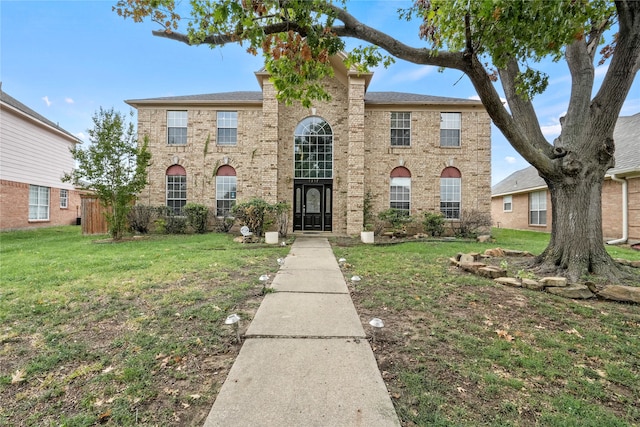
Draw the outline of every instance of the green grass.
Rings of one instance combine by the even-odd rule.
[[[371,317],[381,317],[387,326],[375,341],[374,350],[401,421],[404,426],[504,426],[635,426],[640,425],[640,368],[638,356],[640,347],[640,306],[595,300],[575,301],[540,292],[500,286],[490,280],[459,272],[447,260],[459,252],[479,252],[496,247],[540,253],[548,244],[549,234],[501,229],[494,229],[495,243],[413,242],[394,245],[345,245],[337,238],[334,242],[335,255],[347,259],[346,278],[358,274],[363,278],[352,290],[353,300],[365,326]],[[612,256],[633,260],[640,259],[639,252],[619,247],[607,247]]]
[[[203,421],[224,378],[218,374],[228,370],[237,352],[233,333],[224,326],[224,318],[234,310],[248,318],[258,305],[261,287],[258,276],[278,270],[276,258],[286,255],[288,248],[233,243],[231,235],[222,234],[155,236],[119,243],[96,243],[96,237],[80,236],[78,227],[59,227],[30,231],[1,233],[0,338],[0,425],[93,425],[102,421],[115,425],[170,425],[197,425]],[[19,371],[25,380],[12,385],[12,379]]]

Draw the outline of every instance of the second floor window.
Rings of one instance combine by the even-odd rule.
[[[410,146],[411,122],[411,112],[391,112],[391,136],[391,146],[395,146],[406,147]]]
[[[440,147],[460,147],[461,143],[460,133],[461,135],[461,113],[441,113],[440,134]]]
[[[167,111],[167,143],[170,145],[185,145],[187,142],[187,111]]]
[[[219,111],[217,114],[217,145],[237,145],[237,133],[238,121],[237,112],[233,111]]]

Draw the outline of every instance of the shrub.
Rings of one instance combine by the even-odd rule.
[[[480,229],[491,227],[492,223],[490,214],[474,209],[470,210],[463,210],[461,213],[460,220],[456,222],[451,223],[453,229],[456,236],[467,238],[475,238],[482,230]]]
[[[133,205],[127,215],[127,219],[130,227],[133,231],[143,234],[147,234],[152,222],[156,215],[157,210],[151,206],[145,205]]]
[[[444,217],[441,213],[429,212],[425,212],[424,215],[423,225],[426,233],[432,236],[441,236],[444,232],[444,227],[445,221]]]
[[[262,236],[264,229],[270,225],[271,206],[265,201],[259,198],[255,198],[250,201],[235,205],[232,211],[237,220],[238,220],[245,225],[258,237]]]
[[[224,217],[217,217],[213,211],[210,211],[210,215],[212,218],[213,226],[215,231],[221,233],[228,233],[233,226],[235,222],[235,218],[228,216],[228,214],[225,214]]]
[[[165,233],[170,234],[185,234],[187,229],[187,218],[183,216],[170,215],[165,218],[166,223],[165,226]]]
[[[409,212],[400,209],[390,208],[378,214],[379,219],[388,222],[394,230],[399,230],[405,225],[411,222],[414,219],[407,213]]]
[[[183,212],[185,213],[187,220],[188,224],[191,226],[195,233],[202,234],[206,233],[207,229],[208,209],[206,206],[200,204],[192,203],[187,203],[183,208]]]
[[[289,215],[291,208],[288,203],[283,201],[271,206],[272,213],[275,217],[276,223],[277,223],[278,231],[280,237],[286,238],[288,233],[288,223]]]

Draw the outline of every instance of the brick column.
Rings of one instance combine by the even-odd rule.
[[[351,235],[358,234],[362,231],[364,188],[364,106],[365,84],[364,78],[350,77],[349,82],[348,117],[348,132],[349,137],[348,146],[347,198],[347,234]]]
[[[262,198],[269,203],[276,203],[278,200],[278,140],[278,111],[279,107],[274,86],[266,77],[263,81],[263,111],[261,159],[262,163],[261,172],[261,183]]]

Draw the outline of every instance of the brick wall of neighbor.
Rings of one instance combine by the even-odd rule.
[[[446,109],[442,106],[400,108],[387,106],[364,107],[364,79],[356,76],[326,80],[326,89],[331,95],[331,101],[314,102],[311,108],[304,108],[298,103],[288,106],[277,102],[273,86],[265,77],[263,81],[263,105],[230,105],[139,106],[138,111],[138,137],[149,136],[150,149],[153,154],[148,185],[139,197],[139,204],[165,205],[165,173],[167,168],[176,163],[182,165],[187,173],[187,200],[215,207],[215,171],[227,156],[229,165],[236,169],[238,182],[237,201],[242,202],[254,197],[261,197],[270,202],[283,201],[293,204],[293,134],[298,122],[314,114],[326,120],[332,128],[334,148],[333,206],[333,232],[339,234],[356,234],[361,230],[363,197],[366,190],[374,193],[374,213],[389,207],[389,173],[402,159],[412,174],[412,215],[431,210],[439,212],[439,179],[442,169],[449,165],[457,167],[462,173],[462,208],[490,212],[490,120],[480,105]],[[462,112],[462,148],[439,148],[440,111]],[[390,115],[391,111],[412,111],[412,146],[408,148],[390,148]],[[216,112],[221,110],[238,111],[238,146],[216,146]],[[187,146],[169,146],[166,142],[166,110],[188,110]]]
[[[520,229],[551,232],[551,204],[549,191],[547,194],[547,227],[528,225],[529,193],[512,194],[512,212],[503,212],[503,196],[493,197],[491,209],[494,226],[498,226],[503,228]],[[603,183],[602,198],[602,210],[603,236],[606,241],[622,237],[622,184],[608,179]],[[628,178],[628,210],[629,232],[628,237],[630,241],[640,241],[640,177]]]
[[[60,208],[60,189],[56,188],[50,188],[50,193],[49,220],[45,221],[29,221],[28,217],[29,213],[29,184],[19,182],[4,180],[0,180],[0,229],[6,230],[45,227],[64,225],[75,225],[78,212],[75,208],[80,206],[80,193],[75,190],[68,190],[68,208]]]
[[[491,208],[493,225],[497,227],[503,228],[527,230],[535,231],[550,232],[552,216],[550,195],[547,190],[547,226],[529,225],[529,193],[512,194],[512,212],[503,212],[503,196],[492,197]]]
[[[490,120],[487,114],[480,108],[457,108],[453,109],[435,106],[429,108],[411,109],[394,106],[371,108],[365,114],[365,176],[372,178],[366,181],[365,191],[371,193],[373,198],[373,212],[379,212],[389,208],[389,195],[390,173],[395,167],[403,165],[411,172],[411,213],[417,220],[421,220],[423,213],[429,211],[440,212],[440,188],[439,181],[442,170],[448,166],[453,166],[459,169],[462,175],[461,210],[475,209],[490,214],[491,199],[490,184],[491,177]],[[462,112],[461,146],[457,148],[448,148],[440,147],[440,113],[448,111]],[[411,111],[411,147],[390,147],[390,123],[391,111]]]

